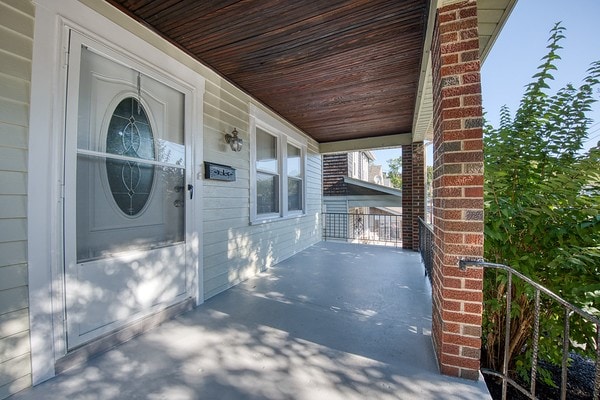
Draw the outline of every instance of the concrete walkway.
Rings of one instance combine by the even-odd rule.
[[[322,242],[277,265],[259,276],[208,300],[203,306],[180,316],[45,383],[16,395],[12,400],[37,399],[298,399],[490,399],[484,381],[474,382],[446,377],[438,374],[431,343],[431,296],[418,254],[391,248],[328,242]]]

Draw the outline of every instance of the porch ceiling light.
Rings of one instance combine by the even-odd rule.
[[[226,142],[231,146],[232,151],[237,152],[241,151],[243,143],[242,139],[238,137],[238,131],[234,128],[231,134],[225,134],[225,138]]]

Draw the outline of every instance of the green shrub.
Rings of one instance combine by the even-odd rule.
[[[579,88],[569,84],[552,95],[548,94],[561,47],[560,42],[564,37],[564,28],[557,23],[551,31],[547,54],[527,88],[514,117],[503,106],[498,129],[486,124],[484,131],[485,155],[485,258],[489,261],[508,265],[545,286],[568,301],[598,316],[600,305],[600,151],[595,148],[585,154],[583,147],[591,121],[587,116],[594,101],[594,88],[599,84],[600,62],[593,63]],[[487,271],[484,286],[484,333],[483,338],[484,366],[501,371],[504,348],[504,316],[506,289],[506,276],[500,272]],[[512,323],[509,357],[510,371],[527,379],[530,368],[534,312],[534,291],[516,279],[512,291],[514,302],[510,318]],[[561,363],[564,311],[543,297],[540,331],[540,358],[551,363]],[[571,323],[571,341],[573,349],[585,353],[595,350],[593,326],[574,317]]]

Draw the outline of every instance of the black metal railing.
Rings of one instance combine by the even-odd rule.
[[[323,240],[341,240],[365,244],[393,245],[399,248],[402,244],[402,217],[398,215],[372,214],[334,213],[322,213],[322,226]]]
[[[425,267],[425,275],[429,277],[430,282],[432,282],[432,274],[431,276],[433,265],[433,229],[431,225],[427,223],[421,218],[419,218],[419,249],[423,263]]]
[[[459,267],[464,270],[467,266],[479,266],[489,269],[502,270],[506,272],[505,308],[504,345],[502,372],[481,368],[482,373],[502,379],[502,399],[506,399],[509,384],[530,399],[536,399],[536,380],[538,372],[538,360],[540,341],[540,335],[547,334],[540,331],[540,310],[554,310],[553,306],[561,307],[563,311],[563,321],[562,334],[558,336],[556,345],[562,348],[560,399],[565,400],[567,395],[568,366],[571,349],[574,343],[570,340],[570,331],[571,321],[579,325],[586,324],[595,332],[595,337],[591,338],[595,353],[595,372],[593,396],[594,400],[600,399],[600,319],[571,304],[546,288],[510,267],[501,264],[497,264],[480,261],[473,261],[461,260]],[[530,388],[526,389],[509,376],[509,351],[511,340],[511,317],[513,313],[513,277],[517,277],[532,290],[531,294],[534,299],[534,313],[531,352]],[[574,344],[581,346],[581,342]],[[554,313],[555,318],[560,317]],[[576,316],[578,321],[573,321]]]

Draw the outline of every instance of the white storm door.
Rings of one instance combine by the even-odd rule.
[[[186,278],[186,210],[190,208],[193,191],[187,171],[190,164],[185,138],[185,94],[159,75],[101,44],[72,31],[70,39],[70,51],[68,75],[65,156],[65,287],[67,330],[67,348],[71,349],[151,313],[189,297]]]

